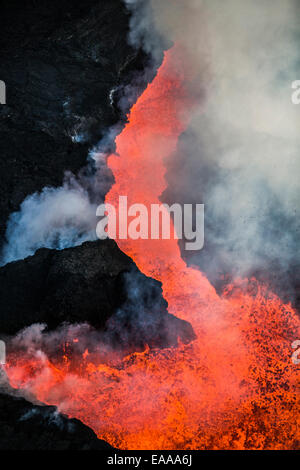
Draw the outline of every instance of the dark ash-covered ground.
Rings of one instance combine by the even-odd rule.
[[[159,282],[143,275],[129,257],[122,252],[113,240],[93,242],[87,242],[80,246],[59,251],[44,249],[38,250],[34,256],[8,264],[0,269],[0,303],[1,307],[0,328],[2,335],[12,335],[33,324],[42,323],[46,325],[48,331],[53,330],[65,323],[76,324],[86,322],[101,333],[102,340],[113,344],[116,348],[135,349],[144,348],[147,344],[151,347],[163,347],[176,345],[179,337],[185,344],[195,337],[190,324],[167,313],[167,302],[163,299],[161,286]]]

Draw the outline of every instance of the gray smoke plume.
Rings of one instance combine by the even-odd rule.
[[[162,199],[167,202],[205,203],[205,249],[196,254],[183,253],[193,263],[198,263],[212,279],[223,270],[233,271],[237,275],[245,275],[263,267],[274,260],[284,269],[296,260],[300,261],[298,245],[299,232],[300,170],[299,150],[300,146],[300,108],[291,103],[291,83],[300,77],[300,28],[299,21],[300,5],[297,0],[276,0],[271,3],[267,0],[229,0],[225,2],[218,0],[151,0],[150,5],[157,29],[169,40],[183,44],[190,58],[191,65],[198,73],[198,82],[192,84],[191,94],[206,96],[192,117],[191,124],[179,141],[178,152],[169,159],[167,179],[169,186]],[[153,47],[150,24],[144,18],[137,19],[141,12],[138,1],[127,0],[137,18],[132,23],[131,39],[144,42],[148,48]]]

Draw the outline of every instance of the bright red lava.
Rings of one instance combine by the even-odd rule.
[[[67,357],[54,363],[38,351],[29,351],[22,356],[10,356],[7,369],[12,386],[28,390],[42,402],[57,405],[62,412],[79,419],[94,429],[99,437],[121,449],[294,449],[299,447],[299,398],[297,394],[297,366],[291,361],[291,343],[300,337],[300,321],[294,310],[254,280],[239,281],[228,287],[223,296],[219,297],[207,279],[199,270],[187,267],[175,240],[117,240],[119,247],[132,258],[142,272],[162,282],[164,296],[169,306],[169,312],[190,322],[198,338],[190,344],[162,350],[148,350],[132,354],[122,359],[104,362],[95,356],[91,360],[87,350],[77,367],[71,368]],[[180,52],[174,47],[166,56],[157,76],[133,107],[126,126],[116,140],[117,155],[111,155],[108,162],[115,176],[115,183],[105,200],[117,207],[119,195],[128,195],[128,204],[139,202],[147,205],[160,202],[159,197],[166,187],[164,161],[175,151],[178,138],[188,125],[189,111],[193,106],[186,84],[191,77],[186,77],[186,68],[181,65]]]

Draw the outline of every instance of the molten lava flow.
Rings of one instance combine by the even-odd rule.
[[[177,242],[173,240],[118,240],[119,247],[134,259],[140,270],[162,282],[164,296],[169,306],[169,312],[191,322],[198,338],[191,344],[163,350],[150,350],[104,361],[86,351],[75,367],[63,357],[52,364],[44,354],[34,348],[23,355],[11,355],[7,369],[12,386],[29,389],[40,401],[58,405],[60,410],[69,415],[80,419],[95,430],[99,436],[117,447],[128,449],[282,449],[295,448],[299,442],[299,422],[296,390],[297,370],[291,359],[291,343],[300,336],[299,320],[294,311],[254,280],[235,282],[220,298],[200,270],[187,267],[181,257]],[[192,77],[185,76],[185,67],[178,67],[180,53],[175,49],[168,52],[155,80],[148,87],[131,111],[128,123],[116,141],[116,155],[110,156],[108,163],[115,176],[115,183],[105,200],[117,207],[119,195],[128,195],[128,204],[139,202],[147,205],[157,202],[166,185],[164,162],[176,148],[177,140],[188,124],[188,112],[192,109],[193,103],[189,95],[187,83]],[[80,343],[80,338],[74,338],[76,344]]]

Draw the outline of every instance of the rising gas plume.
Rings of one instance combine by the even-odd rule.
[[[196,107],[188,127],[180,138],[177,150],[168,163],[167,181],[169,185],[161,199],[168,202],[204,203],[206,208],[206,248],[198,254],[183,253],[191,263],[198,263],[214,281],[221,272],[231,271],[236,275],[247,275],[258,269],[270,268],[274,261],[283,272],[300,257],[298,245],[300,185],[298,176],[300,168],[298,153],[300,143],[298,107],[291,104],[291,84],[299,75],[299,3],[295,0],[269,2],[265,0],[252,2],[232,0],[225,3],[218,0],[160,1],[143,2],[126,0],[133,13],[131,40],[136,43],[141,42],[150,50],[154,50],[152,21],[163,38],[183,44],[190,57],[190,63],[196,72],[194,82],[190,84],[190,91],[196,98],[201,94],[200,106]]]

